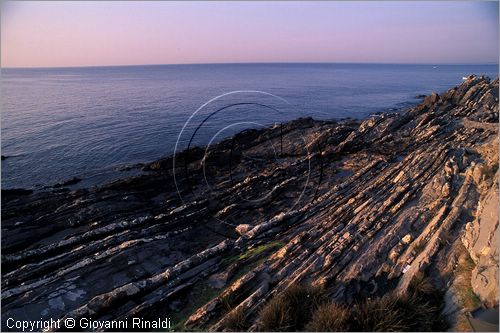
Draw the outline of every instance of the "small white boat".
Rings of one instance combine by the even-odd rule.
[[[463,80],[467,80],[468,78],[469,77],[464,77],[466,76],[462,77]]]

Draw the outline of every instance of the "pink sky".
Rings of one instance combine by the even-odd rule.
[[[40,67],[188,63],[255,62],[373,62],[396,63],[498,63],[498,2],[370,2],[223,2],[180,3],[170,2],[3,2],[1,18],[1,63],[3,67]]]

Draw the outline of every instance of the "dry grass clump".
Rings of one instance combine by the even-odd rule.
[[[405,326],[404,319],[398,309],[399,298],[393,294],[372,300],[368,300],[362,303],[356,305],[352,308],[351,313],[350,324],[349,331],[376,331],[380,332],[401,331],[405,331]]]
[[[439,331],[445,328],[440,317],[440,308],[432,303],[414,295],[399,295],[395,293],[391,293],[380,298],[364,302],[353,307],[353,319],[349,331]]]
[[[224,327],[226,331],[234,331],[239,332],[248,330],[248,326],[244,309],[242,308],[236,308],[228,313],[225,318],[224,321]]]
[[[288,289],[280,295],[272,299],[262,310],[259,317],[260,329],[264,331],[297,331],[302,330],[323,332],[334,331],[384,331],[388,332],[399,331],[442,331],[447,329],[447,325],[440,315],[443,300],[442,293],[438,292],[427,279],[422,276],[417,276],[412,282],[406,292],[401,294],[392,292],[381,297],[370,299],[349,306],[342,304],[328,302],[322,290],[309,287],[294,286]]]
[[[326,332],[349,331],[350,313],[347,307],[334,303],[327,303],[318,307],[318,309],[313,313],[311,321],[307,324],[306,329],[307,331],[316,332]]]
[[[401,331],[439,331],[446,328],[440,318],[440,308],[435,306],[430,303],[412,295],[400,295],[392,293],[379,298],[366,300],[365,302],[359,303],[349,307],[344,305],[330,304],[321,307],[313,313],[312,319],[307,326],[308,330],[321,332],[330,331],[392,332]]]
[[[267,305],[262,310],[259,315],[259,329],[265,331],[298,331],[303,330],[306,324],[310,321],[312,314],[321,304],[325,303],[326,299],[322,288],[308,286],[292,285],[286,289],[283,293],[271,299]]]

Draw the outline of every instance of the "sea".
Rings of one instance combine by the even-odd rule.
[[[136,164],[152,161],[189,147],[212,144],[245,129],[263,127],[281,123],[301,117],[329,120],[349,118],[362,119],[379,112],[398,112],[419,103],[422,97],[433,92],[441,93],[461,83],[464,77],[472,74],[488,76],[493,79],[498,76],[498,65],[435,65],[298,63],[290,64],[222,64],[44,68],[2,68],[1,73],[1,152],[1,184],[3,189],[20,188],[41,189],[77,177],[83,180],[75,186],[95,186],[138,171]]]

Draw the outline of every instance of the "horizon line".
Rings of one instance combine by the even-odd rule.
[[[278,61],[274,62],[270,61],[264,61],[262,62],[212,62],[202,63],[163,63],[141,64],[105,65],[80,65],[58,66],[17,66],[5,67],[0,65],[0,69],[59,69],[82,68],[95,68],[118,67],[134,67],[157,66],[175,66],[198,65],[246,65],[263,64],[261,65],[270,64],[355,64],[362,65],[360,64],[373,65],[432,65],[436,66],[463,65],[499,65],[499,62],[469,63],[450,62],[452,63],[435,62],[437,63],[429,62],[416,63],[412,62],[363,62],[321,61],[313,62],[315,61],[302,61],[284,62]]]

